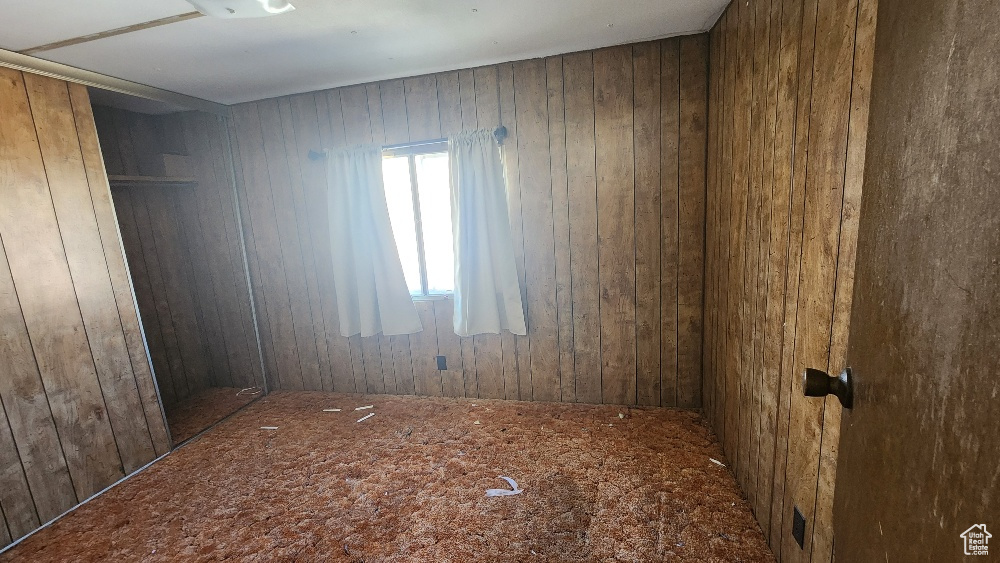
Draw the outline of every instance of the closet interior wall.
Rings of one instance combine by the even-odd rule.
[[[153,116],[98,105],[94,110],[106,166],[113,180],[112,193],[149,347],[164,404],[170,406],[210,387],[246,388],[264,385],[240,238],[225,119],[196,111]],[[149,178],[187,178],[188,183],[169,183]],[[133,181],[116,181],[121,176],[140,179]]]

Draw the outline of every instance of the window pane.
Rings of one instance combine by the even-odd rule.
[[[422,227],[429,293],[451,293],[454,288],[454,267],[448,161],[447,153],[436,153],[415,156]]]
[[[406,282],[411,294],[420,295],[422,292],[420,278],[413,204],[408,161],[407,157],[397,157],[383,158],[383,175],[389,214],[394,237],[401,261]]]

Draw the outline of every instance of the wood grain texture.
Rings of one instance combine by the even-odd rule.
[[[517,145],[519,160],[520,202],[523,239],[534,241],[523,246],[528,332],[530,343],[530,389],[521,387],[521,398],[528,400],[558,401],[560,397],[558,330],[556,299],[556,281],[552,186],[548,106],[547,75],[544,59],[536,59],[513,65],[513,85],[516,93]]]
[[[666,40],[347,87],[240,105],[234,108],[232,127],[238,161],[239,192],[255,294],[268,335],[262,334],[266,364],[276,366],[276,388],[326,388],[322,349],[328,350],[333,387],[387,392],[554,401],[701,406],[701,387],[706,148],[708,120],[708,36]],[[516,262],[527,316],[528,336],[508,334],[454,338],[447,302],[417,302],[424,329],[418,334],[366,340],[342,338],[336,330],[328,241],[323,164],[304,159],[309,150],[364,143],[395,144],[433,139],[466,130],[502,125],[509,130],[503,153]],[[298,378],[297,352],[304,345],[320,358],[320,381]],[[449,370],[437,371],[434,357],[445,355]],[[298,323],[308,310],[312,320]]]
[[[249,299],[234,194],[226,124],[215,116],[191,112],[160,116],[143,115],[99,106],[93,112],[107,170],[136,170],[142,174],[194,176],[196,184],[166,189],[156,185],[115,187],[113,195],[123,243],[161,396],[170,405],[209,385],[248,387],[263,385],[263,374]],[[156,390],[146,389],[143,396],[152,396]],[[267,308],[258,300],[258,312]]]
[[[130,359],[151,439],[157,455],[161,455],[170,450],[171,444],[163,414],[144,339],[142,326],[140,322],[130,273],[125,259],[122,241],[110,192],[103,180],[106,174],[92,109],[86,89],[82,85],[69,84],[69,92],[94,210],[110,276]]]
[[[593,53],[587,52],[564,56],[564,93],[567,159],[568,209],[572,250],[570,267],[573,284],[573,334],[576,400],[580,402],[601,403],[600,298],[598,260],[596,157]]]
[[[4,423],[12,437],[4,451],[4,494],[0,500],[12,538],[20,537],[69,508],[77,500],[52,414],[34,357],[3,247],[0,245],[0,317],[4,320],[0,327],[0,364],[6,376],[0,379],[0,396],[5,412]],[[22,471],[24,482],[18,475],[18,470]]]
[[[502,149],[502,158],[504,163],[512,238],[514,239],[514,254],[523,305],[526,311],[526,318],[529,323],[532,316],[526,283],[524,229],[520,160],[519,150],[516,96],[513,63],[507,63],[496,66],[497,85],[498,123],[505,123],[509,136]],[[514,335],[507,333],[501,334],[501,344],[505,351],[505,398],[530,400],[532,391],[531,342],[529,335]]]
[[[868,134],[869,110],[874,60],[877,2],[873,0],[859,0],[853,64],[853,76],[850,104],[850,116],[845,167],[844,191],[838,254],[838,274],[836,279],[830,348],[827,372],[839,374],[847,367],[849,338],[862,199]],[[825,404],[818,476],[812,556],[818,560],[832,559],[834,552],[834,524],[833,505],[839,448],[842,408],[838,401],[830,396]]]
[[[1000,447],[996,427],[998,320],[1000,316],[1000,221],[996,140],[1000,127],[997,113],[982,103],[1000,90],[995,23],[1000,15],[995,2],[940,3],[921,1],[878,4],[878,36],[872,69],[870,120],[850,123],[847,162],[858,161],[851,147],[858,125],[868,128],[855,276],[848,354],[859,393],[851,410],[844,410],[834,514],[837,561],[879,559],[887,553],[902,560],[969,560],[955,531],[969,529],[971,514],[1000,514],[1000,497],[994,484]],[[857,174],[848,165],[843,222],[852,221]],[[831,368],[846,334],[838,334],[841,283],[838,277],[831,350]],[[870,35],[874,2],[860,1],[857,40]],[[858,46],[853,68],[866,68],[872,55]],[[868,84],[854,80],[851,108]],[[818,528],[813,538],[813,557],[818,559],[821,540]],[[879,521],[892,523],[880,534]],[[995,539],[988,550],[995,559]],[[922,515],[935,514],[929,523]]]
[[[4,70],[0,83],[5,118],[0,148],[8,167],[3,179],[6,185],[0,190],[0,233],[25,322],[56,424],[62,440],[76,446],[65,453],[77,498],[86,498],[123,475],[120,458],[85,329],[51,198],[31,111],[21,74]]]
[[[572,247],[570,235],[568,192],[568,167],[567,163],[563,65],[563,57],[552,57],[545,60],[548,104],[550,161],[550,172],[552,187],[552,214],[555,263],[556,316],[558,327],[558,332],[560,400],[566,402],[576,402],[573,344],[572,276],[571,267]]]
[[[619,47],[594,52],[595,132],[597,143],[597,163],[598,245],[601,310],[602,400],[607,403],[630,404],[635,403],[635,309],[634,190],[634,178],[633,115],[630,108],[633,95],[631,48]]]
[[[843,366],[857,230],[857,210],[864,159],[871,53],[874,43],[874,1],[860,14],[858,0],[756,0],[731,4],[712,31],[711,77],[719,86],[710,83],[708,140],[709,156],[707,180],[705,319],[705,389],[715,393],[708,413],[722,441],[733,470],[780,561],[832,560],[832,504],[840,407],[803,397],[797,383],[805,366],[837,371]],[[806,545],[801,550],[789,533],[793,506],[807,516]]]
[[[107,176],[100,161],[94,120],[85,88],[56,80],[0,68],[0,222],[0,383],[0,547],[14,541],[148,462],[170,447],[154,388],[112,210]]]
[[[72,279],[77,292],[80,312],[106,406],[110,424],[115,434],[125,473],[131,473],[155,457],[152,444],[125,340],[97,222],[79,141],[67,83],[26,73],[24,78],[49,188],[49,192],[62,238],[62,243]]]
[[[660,50],[661,93],[660,112],[660,233],[659,237],[660,267],[659,285],[660,289],[660,404],[664,406],[676,406],[678,398],[678,307],[679,224],[680,122],[680,56],[679,39],[664,41]]]
[[[635,220],[636,316],[636,403],[643,405],[659,405],[661,395],[661,287],[660,246],[661,232],[660,165],[661,153],[660,136],[661,68],[660,45],[653,43],[632,46],[634,93],[633,115],[634,119],[633,140],[635,164]]]
[[[704,286],[705,172],[707,144],[708,57],[708,36],[703,34],[679,39],[680,61],[680,129],[678,161],[683,164],[679,171],[678,260],[678,407],[697,407],[701,405],[702,314]]]

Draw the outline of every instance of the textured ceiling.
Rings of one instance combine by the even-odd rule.
[[[289,14],[259,19],[217,19],[205,17],[39,53],[38,57],[226,104],[324,88],[556,54],[708,30],[728,0],[292,0],[297,9]],[[0,47],[14,51],[194,10],[184,0],[0,0],[5,25]]]

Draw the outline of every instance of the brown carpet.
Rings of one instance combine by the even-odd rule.
[[[476,400],[279,392],[257,402],[174,453],[0,557],[0,561],[179,561],[590,561],[774,561],[763,536],[730,473],[709,459],[722,460],[719,445],[695,411]],[[498,475],[512,476],[524,491],[518,496],[486,498],[485,489],[505,487]],[[354,411],[356,406],[375,404],[374,410]],[[371,411],[376,415],[362,423],[355,421]],[[343,412],[322,412],[334,406]]]
[[[168,424],[173,442],[176,445],[188,439],[258,398],[260,394],[254,395],[245,393],[241,395],[239,388],[207,388],[173,405],[165,407]]]

